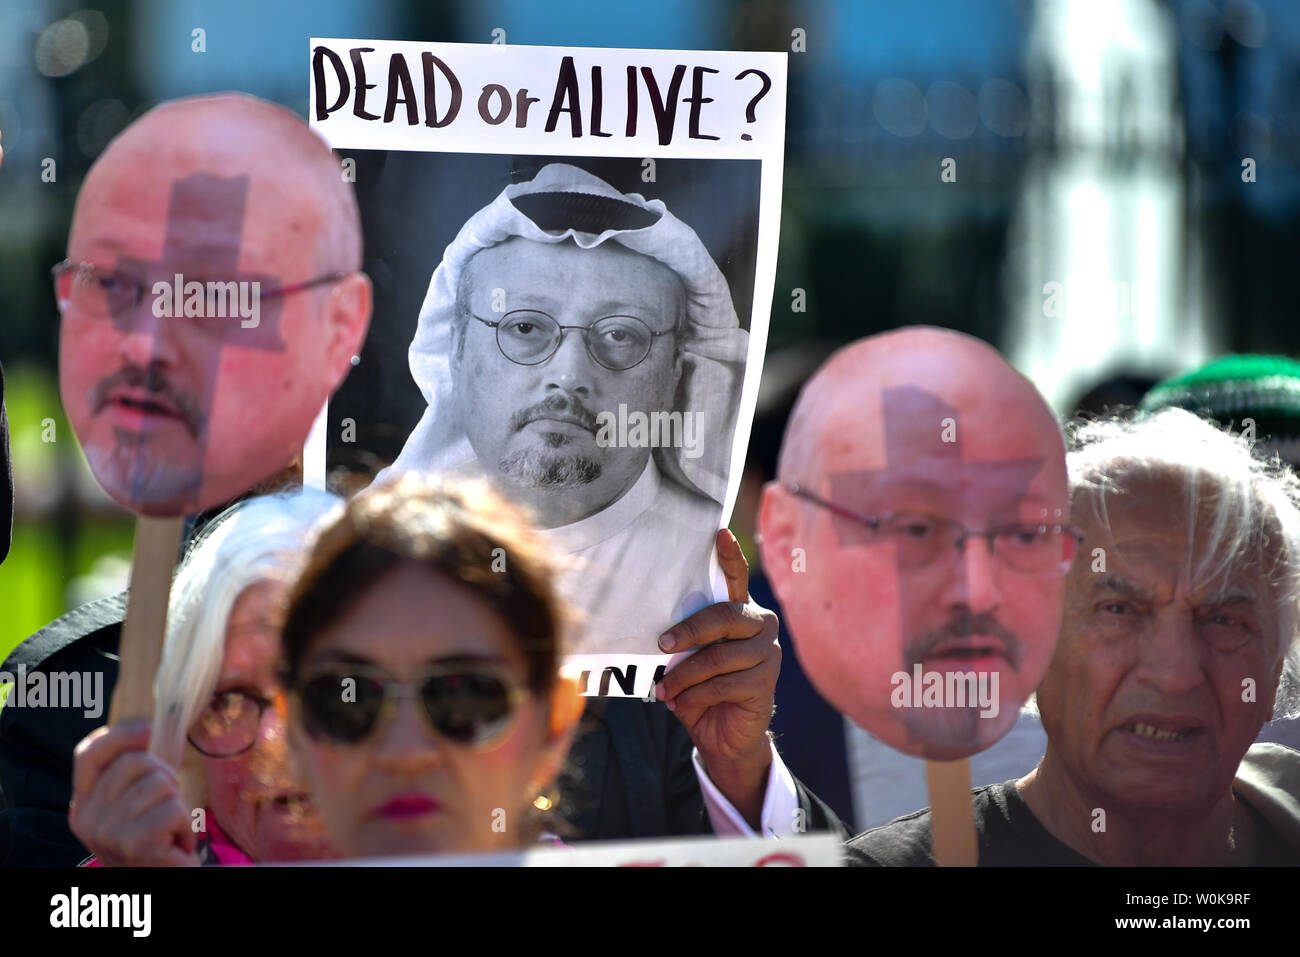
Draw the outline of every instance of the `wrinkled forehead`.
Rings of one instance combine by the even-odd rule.
[[[1152,584],[1181,588],[1198,594],[1221,595],[1228,592],[1261,595],[1279,586],[1282,536],[1277,534],[1270,517],[1252,500],[1249,488],[1237,488],[1204,474],[1192,474],[1175,468],[1135,471],[1117,463],[1107,475],[1092,473],[1092,483],[1076,485],[1072,492],[1074,520],[1088,537],[1084,548],[1100,548],[1110,556],[1109,563]]]
[[[255,673],[274,666],[278,658],[279,648],[278,626],[281,603],[287,591],[287,584],[275,578],[268,578],[257,581],[242,590],[231,607],[226,625],[222,675]]]
[[[585,293],[595,291],[612,302],[623,301],[676,310],[684,302],[685,292],[681,278],[669,267],[649,256],[633,251],[611,240],[589,249],[582,248],[571,242],[547,243],[513,236],[503,242],[477,251],[462,267],[461,284],[467,295],[476,300],[490,295],[498,288],[506,290],[512,295],[525,295],[540,300],[566,301],[577,288]]]

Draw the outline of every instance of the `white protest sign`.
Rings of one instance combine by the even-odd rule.
[[[739,485],[762,365],[775,276],[783,163],[786,55],[771,53],[628,50],[312,39],[310,124],[340,155],[341,174],[355,182],[365,229],[368,273],[375,277],[375,318],[361,363],[330,404],[329,420],[307,452],[307,469],[323,475],[326,459],[394,463],[380,478],[409,468],[486,475],[536,514],[542,539],[567,561],[558,588],[581,615],[574,641],[587,694],[646,697],[655,674],[672,663],[655,642],[670,626],[728,595],[714,552],[714,534],[728,523]]]
[[[737,837],[607,842],[587,842],[565,847],[537,847],[504,854],[390,857],[341,861],[322,862],[317,866],[558,867],[671,867],[694,866],[719,867],[843,867],[842,843],[835,834],[819,833],[784,838],[779,841]]]

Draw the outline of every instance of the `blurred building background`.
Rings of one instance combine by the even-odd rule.
[[[123,587],[132,523],[95,488],[60,409],[57,385],[58,325],[48,268],[62,259],[75,193],[90,163],[129,120],[164,98],[227,89],[247,91],[307,113],[309,36],[488,42],[499,28],[509,43],[698,49],[792,50],[781,244],[767,361],[748,470],[734,524],[742,536],[752,525],[756,491],[773,467],[785,415],[801,382],[835,345],[899,325],[924,323],[960,329],[989,340],[1035,381],[1059,413],[1137,399],[1146,383],[1229,350],[1300,354],[1293,281],[1300,247],[1300,5],[1292,0],[664,0],[651,4],[612,4],[602,0],[280,0],[89,0],[7,0],[0,8],[0,359],[6,370],[18,507],[13,552],[0,570],[0,657],[35,629],[76,604]],[[203,29],[205,52],[194,52],[193,30]]]

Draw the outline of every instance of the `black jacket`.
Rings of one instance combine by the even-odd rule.
[[[104,722],[117,674],[117,649],[126,602],[126,592],[80,607],[33,635],[12,653],[2,669],[14,674],[20,662],[30,671],[104,671],[104,713],[94,720],[85,718],[81,709],[26,709],[5,707],[0,713],[0,784],[7,806],[0,813],[0,863],[7,865],[76,865],[89,854],[67,828],[67,807],[71,794],[72,753],[78,741]],[[558,804],[567,824],[565,840],[610,840],[707,834],[712,832],[691,759],[692,745],[683,725],[662,703],[647,704],[639,699],[590,699],[564,772],[557,783]],[[809,830],[832,830],[849,837],[835,813],[796,780]]]

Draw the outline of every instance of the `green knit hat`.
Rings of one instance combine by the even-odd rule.
[[[1171,407],[1182,408],[1213,419],[1221,425],[1240,431],[1246,427],[1244,420],[1253,419],[1255,436],[1261,451],[1275,452],[1285,461],[1300,465],[1300,363],[1287,357],[1245,354],[1222,357],[1194,370],[1158,383],[1144,398],[1138,407],[1145,412]]]

